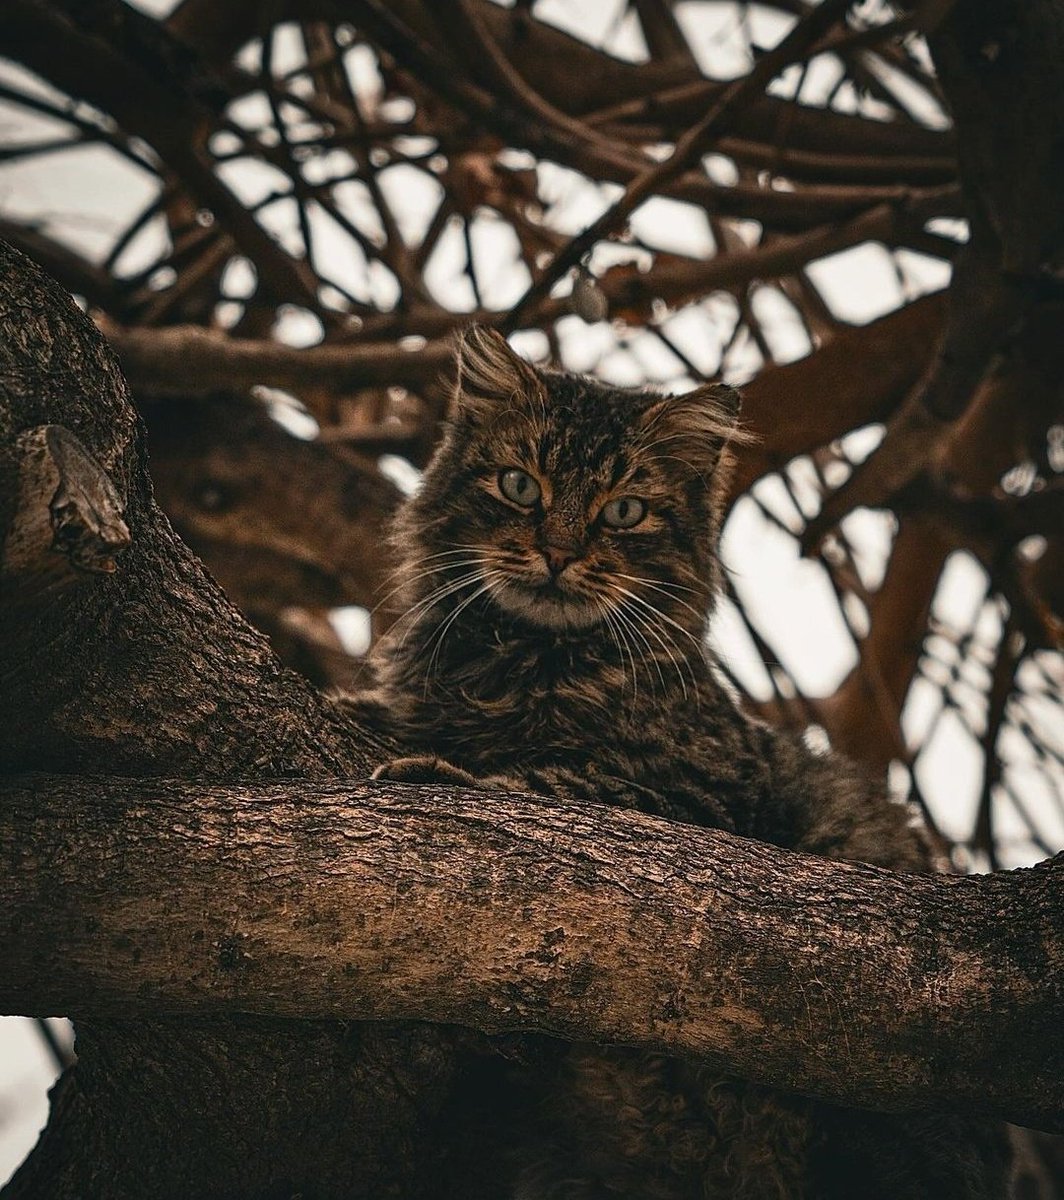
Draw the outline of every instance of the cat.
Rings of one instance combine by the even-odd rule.
[[[398,737],[410,754],[380,767],[378,776],[416,782],[448,780],[631,808],[808,852],[908,871],[929,870],[929,849],[911,814],[840,758],[812,754],[802,742],[744,716],[708,654],[705,633],[720,587],[717,550],[730,446],[738,438],[739,393],[717,383],[677,396],[611,387],[590,377],[532,367],[490,329],[472,326],[459,342],[455,388],[445,432],[418,491],[400,511],[395,526],[401,615],[372,653],[377,687],[346,702],[359,716]],[[505,1056],[479,1080],[495,1118],[515,1200],[605,1200],[610,1197],[680,1200],[715,1197],[986,1197],[1006,1195],[1004,1154],[996,1130],[955,1117],[906,1117],[854,1112],[717,1076],[706,1068],[623,1048],[569,1046],[541,1038],[536,1051]]]

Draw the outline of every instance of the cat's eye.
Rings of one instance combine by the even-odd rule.
[[[540,497],[541,491],[539,483],[530,475],[526,472],[516,468],[510,468],[500,471],[498,479],[498,486],[503,496],[515,503],[524,507],[532,507]]]
[[[621,497],[608,502],[602,509],[602,518],[605,524],[613,528],[622,529],[632,528],[643,520],[647,511],[647,505],[643,500],[632,497]]]

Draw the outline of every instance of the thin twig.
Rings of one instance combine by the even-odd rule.
[[[568,270],[577,265],[596,243],[618,230],[636,208],[709,148],[738,108],[753,99],[781,70],[807,52],[848,9],[852,0],[825,0],[793,29],[774,50],[764,56],[747,75],[729,86],[704,117],[680,138],[668,158],[643,172],[627,185],[623,194],[610,208],[563,249],[526,292],[499,327],[506,333],[518,327],[524,314],[536,304]]]

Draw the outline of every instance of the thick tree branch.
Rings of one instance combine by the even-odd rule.
[[[762,371],[743,390],[742,422],[757,438],[737,451],[737,468],[730,491],[732,500],[745,491],[763,474],[779,469],[797,455],[808,453],[853,429],[889,418],[931,359],[941,332],[945,309],[945,293],[934,293],[861,328],[844,330],[816,352],[796,362]]]
[[[4,943],[0,1009],[38,1014],[245,1013],[308,1018],[413,1018],[467,1024],[491,1032],[535,1029],[569,1039],[634,1044],[684,1057],[706,1057],[730,1073],[843,1101],[893,1109],[958,1106],[1057,1131],[1064,1124],[1064,855],[1032,869],[974,878],[908,876],[803,856],[723,834],[596,806],[571,807],[541,798],[375,784],[215,787],[186,782],[28,777],[5,784],[0,812],[0,902],[12,917]]]
[[[280,664],[180,542],[151,499],[141,433],[112,353],[62,289],[21,256],[0,242],[0,544],[23,511],[17,487],[26,447],[20,436],[42,425],[65,424],[112,483],[132,540],[111,574],[92,573],[31,607],[19,600],[26,583],[0,587],[0,721],[4,731],[0,764],[5,768],[231,778],[333,778],[364,773],[388,751]],[[294,1190],[338,1200],[354,1195],[419,1194],[416,1181],[441,1154],[440,1105],[458,1103],[450,1089],[455,1059],[451,1034],[438,1028],[344,1027],[315,1023],[101,1019],[78,1022],[79,1066],[61,1085],[44,1139],[4,1195],[75,1200],[101,1193],[117,1197],[262,1196],[286,1177]],[[286,1079],[284,1104],[269,1081]],[[196,1122],[174,1119],[177,1110],[199,1114]],[[349,1136],[336,1137],[338,1120]]]
[[[108,271],[91,263],[82,255],[59,242],[31,224],[0,218],[0,237],[31,257],[71,292],[85,297],[89,303],[115,315],[123,310],[123,298],[119,286]]]

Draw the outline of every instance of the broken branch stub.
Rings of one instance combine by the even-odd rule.
[[[131,544],[131,535],[124,518],[124,504],[111,479],[75,435],[62,425],[46,424],[25,431],[16,442],[19,475],[17,507],[3,553],[2,574],[16,578],[23,599],[70,586],[90,575],[113,573],[118,555]]]

